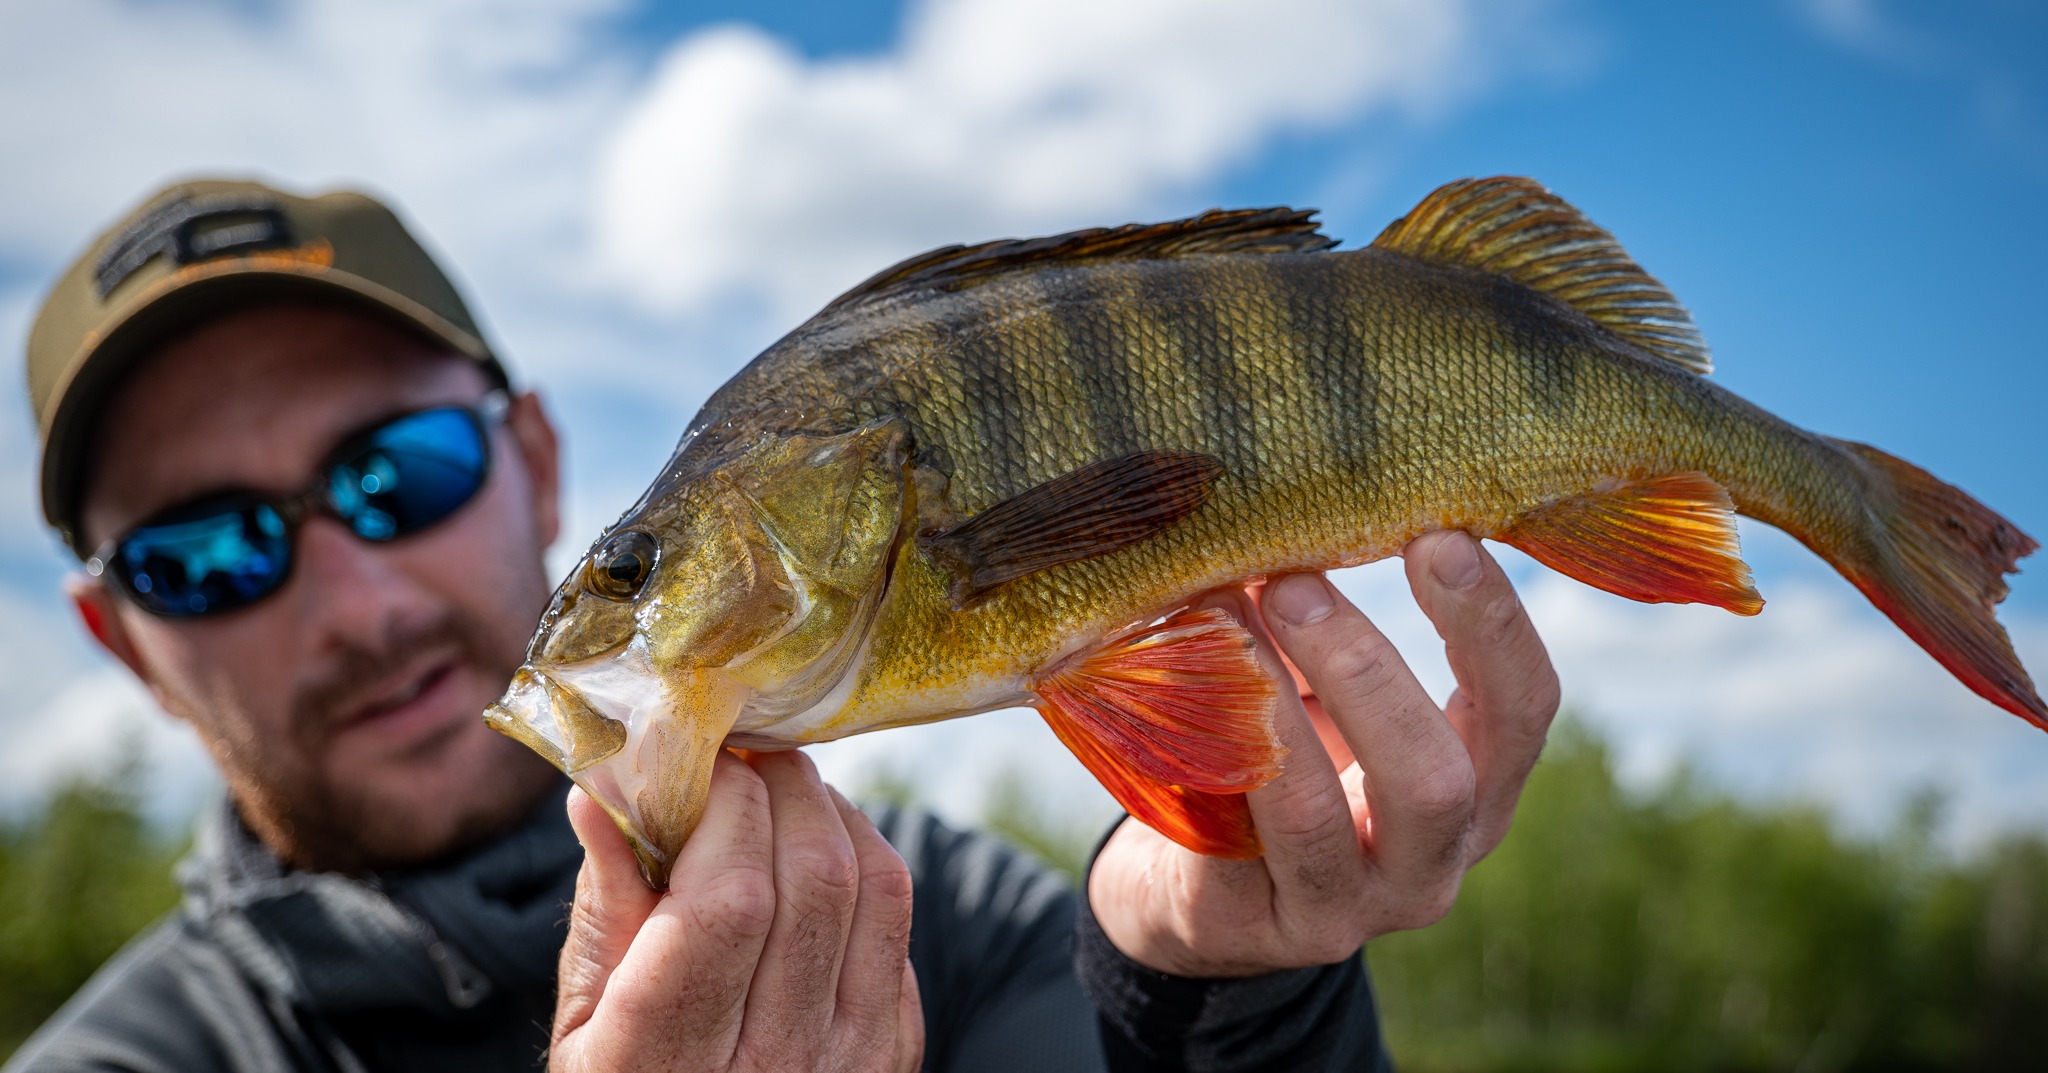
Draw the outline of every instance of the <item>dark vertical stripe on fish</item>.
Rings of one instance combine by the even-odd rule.
[[[1522,371],[1529,399],[1545,416],[1554,417],[1562,415],[1576,404],[1577,362],[1569,347],[1562,345],[1555,324],[1557,316],[1553,301],[1503,280],[1494,283],[1485,293],[1499,331],[1494,344],[1503,348],[1510,359],[1507,364]]]
[[[956,465],[969,461],[957,456],[971,452],[983,489],[962,490],[955,505],[973,512],[1026,490],[1034,483],[1028,471],[1030,455],[1019,417],[1024,401],[1006,349],[1014,337],[1002,329],[1021,297],[1015,284],[1010,287],[985,287],[957,296],[978,310],[969,320],[970,330],[961,333],[950,350],[963,381],[963,399],[969,410],[976,439],[956,453]],[[986,503],[968,504],[974,492],[984,492],[990,497]]]
[[[1314,264],[1303,257],[1274,257],[1265,267],[1291,338],[1302,351],[1301,363],[1309,392],[1317,399],[1323,412],[1320,431],[1333,459],[1362,491],[1373,469],[1377,381],[1368,353],[1369,337],[1363,319],[1355,314],[1351,304],[1358,299],[1344,283],[1335,264],[1321,261],[1331,255],[1319,254]]]
[[[1150,300],[1172,310],[1172,316],[1162,319],[1162,327],[1175,338],[1185,361],[1188,383],[1184,386],[1201,400],[1207,427],[1201,431],[1205,447],[1223,461],[1230,479],[1248,494],[1262,485],[1255,407],[1233,362],[1237,331],[1230,314],[1230,304],[1203,293],[1206,285],[1224,281],[1196,279],[1196,268],[1181,264],[1178,271],[1149,273],[1143,281]]]
[[[930,357],[948,352],[937,321],[922,321],[901,329],[890,356],[902,375],[879,377],[867,372],[865,392],[851,385],[843,390],[857,399],[860,394],[879,394],[885,399],[874,416],[901,414],[909,418],[912,429],[912,462],[951,477],[957,466],[954,451],[947,445],[966,441],[969,418],[960,403],[965,391],[958,362]],[[881,354],[872,359],[880,366]]]
[[[1142,442],[1135,415],[1136,392],[1142,381],[1133,379],[1132,362],[1142,362],[1148,354],[1142,338],[1122,326],[1121,295],[1111,291],[1122,284],[1117,274],[1109,273],[1084,277],[1077,273],[1059,282],[1060,301],[1053,303],[1053,312],[1070,343],[1063,359],[1078,388],[1085,406],[1087,423],[1098,449],[1095,458],[1118,458],[1154,446]]]

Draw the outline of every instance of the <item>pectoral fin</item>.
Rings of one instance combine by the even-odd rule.
[[[1004,583],[1040,570],[1105,554],[1157,533],[1197,509],[1223,471],[1222,462],[1211,456],[1192,452],[1157,450],[1139,452],[1082,467],[989,507],[956,526],[920,538],[921,545],[953,578],[949,597],[957,610]]]
[[[1243,794],[1278,776],[1285,752],[1272,726],[1279,688],[1258,661],[1250,634],[1221,610],[1185,611],[1063,661],[1034,684],[1039,710],[1058,737],[1132,815],[1192,851],[1239,860],[1257,857],[1262,852]]]
[[[1764,604],[1740,555],[1732,502],[1725,488],[1701,473],[1679,473],[1596,493],[1563,499],[1522,516],[1495,537],[1568,576],[1611,593],[1644,602],[1707,603],[1744,615],[1758,614]]]

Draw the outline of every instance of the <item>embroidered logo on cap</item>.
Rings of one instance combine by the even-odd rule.
[[[161,255],[180,266],[224,256],[291,247],[294,243],[291,230],[277,202],[259,195],[221,194],[180,198],[151,211],[115,239],[95,266],[95,279],[101,299],[153,259]]]

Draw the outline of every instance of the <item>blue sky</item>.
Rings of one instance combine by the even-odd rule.
[[[1180,215],[1215,205],[1294,203],[1322,208],[1329,232],[1360,245],[1439,182],[1474,174],[1526,173],[1583,207],[1691,307],[1714,348],[1722,383],[1800,425],[1876,444],[1972,491],[2035,535],[2048,535],[2047,347],[2037,326],[2048,276],[2048,10],[2016,0],[1945,4],[1850,0],[1739,0],[1709,4],[1576,3],[1562,0],[940,0],[918,4],[647,4],[623,0],[75,0],[0,8],[0,140],[33,164],[0,174],[0,335],[22,339],[37,294],[89,234],[159,182],[192,171],[254,172],[305,189],[361,184],[394,197],[454,266],[510,360],[548,393],[569,439],[571,532],[559,561],[635,496],[703,395],[825,298],[894,258],[940,243]],[[1866,824],[1923,784],[1950,788],[1963,834],[2048,821],[2048,740],[1964,693],[1793,541],[1751,527],[1744,539],[1770,607],[1759,620],[1622,604],[1510,558],[1565,675],[1568,699],[1614,735],[1626,766],[1646,779],[1688,758],[1749,793],[1815,798]],[[63,566],[33,513],[30,431],[20,405],[0,409],[0,725],[21,744],[0,762],[0,808],[23,802],[60,772],[104,761],[109,737],[135,736],[173,788],[204,788],[197,754],[79,636],[54,594]],[[919,754],[1035,750],[1054,780],[1076,777],[1027,717],[1001,716],[847,743],[826,762],[849,777],[875,764],[919,769]],[[1392,572],[1370,567],[1346,577],[1441,692],[1447,675]],[[2036,673],[2048,674],[2048,565],[2017,578],[2005,614]],[[966,800],[985,771],[927,772],[947,800]]]
[[[1281,134],[1207,183],[1163,199],[1162,212],[1191,212],[1212,204],[1309,204],[1323,209],[1328,231],[1361,244],[1415,198],[1451,176],[1527,173],[1586,207],[1690,306],[1716,351],[1721,381],[1777,413],[1819,431],[1881,445],[1980,495],[2032,534],[2048,533],[2048,341],[2039,316],[2048,298],[2048,64],[2048,8],[2018,1],[1960,4],[1740,0],[1713,4],[1563,4],[1547,56],[1522,56],[1523,75],[1442,120],[1379,116],[1310,134]],[[620,23],[619,33],[643,46],[726,20],[753,22],[817,59],[885,51],[900,35],[900,4],[725,3],[652,5]],[[2016,578],[2013,606],[2048,611],[2048,585]],[[1247,42],[1247,47],[1284,50],[1286,33]]]

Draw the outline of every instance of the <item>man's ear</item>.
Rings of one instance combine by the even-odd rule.
[[[537,526],[543,548],[552,544],[559,532],[560,516],[559,494],[560,489],[559,448],[557,435],[537,393],[529,391],[514,396],[507,412],[507,427],[517,445],[530,482]]]
[[[68,574],[64,581],[65,591],[83,623],[101,647],[123,663],[143,682],[149,681],[132,638],[127,631],[116,604],[117,598],[104,581],[79,571]]]

